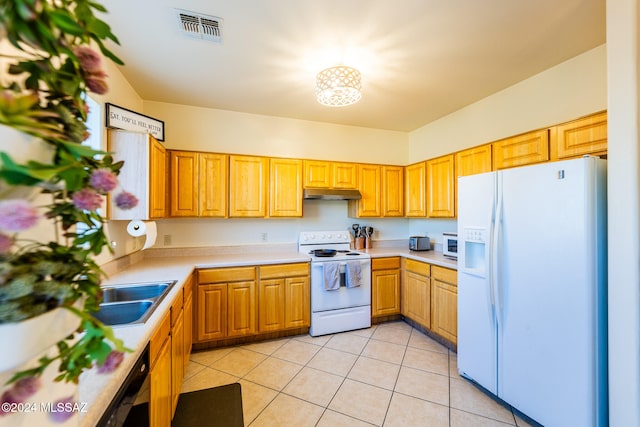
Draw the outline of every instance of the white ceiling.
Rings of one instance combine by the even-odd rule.
[[[410,131],[595,47],[605,43],[605,0],[217,0],[102,0],[110,13],[104,17],[120,40],[121,46],[112,48],[127,64],[121,71],[143,99],[147,100],[382,129]],[[315,101],[315,76],[321,69],[341,63],[357,68],[362,72],[362,99],[355,105],[339,108],[322,106]],[[191,38],[180,33],[175,8],[221,17],[223,21],[223,43],[217,43]]]

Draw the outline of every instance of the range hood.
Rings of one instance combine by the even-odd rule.
[[[304,199],[311,199],[334,200],[358,200],[362,198],[361,194],[358,190],[338,189],[304,189],[303,196]]]

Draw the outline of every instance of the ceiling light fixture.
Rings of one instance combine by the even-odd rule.
[[[339,107],[353,104],[361,99],[361,73],[357,70],[351,67],[341,65],[327,68],[319,72],[316,79],[316,93],[318,102],[322,105]]]

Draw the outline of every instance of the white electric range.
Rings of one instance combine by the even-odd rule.
[[[316,336],[364,328],[371,327],[371,257],[367,253],[350,250],[350,237],[348,231],[322,231],[320,232],[301,232],[299,238],[299,253],[311,254],[311,318],[310,335]],[[334,290],[326,290],[324,282],[324,269],[329,263],[338,263],[340,274],[340,287]],[[345,281],[345,271],[348,263],[355,262],[359,263],[361,272],[360,285],[356,287],[347,287]]]

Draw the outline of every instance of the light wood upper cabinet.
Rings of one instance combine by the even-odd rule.
[[[165,147],[155,139],[152,135],[127,131],[109,130],[108,135],[108,151],[113,152],[114,161],[124,161],[125,165],[120,171],[118,178],[121,187],[137,197],[139,203],[134,208],[125,210],[119,209],[115,204],[114,197],[108,196],[108,218],[114,220],[153,219],[166,217],[167,193],[167,155]]]
[[[405,167],[405,216],[410,217],[426,217],[427,213],[426,202],[426,162],[419,162]]]
[[[401,310],[400,289],[400,257],[390,257],[388,258],[376,258],[372,259],[372,317],[400,314]]]
[[[607,117],[607,111],[595,114],[550,128],[551,133],[550,138],[551,157],[553,160],[570,158],[589,154],[598,155],[606,154],[608,148],[607,143],[607,134],[608,130]]]
[[[228,172],[229,156],[225,154],[203,153],[199,153],[199,176],[198,180],[199,186],[198,190],[199,198],[199,216],[204,217],[217,217],[222,218],[227,216],[228,190]]]
[[[349,189],[357,189],[357,163],[336,162],[313,160],[304,160],[304,188],[326,188]]]
[[[431,311],[431,330],[454,344],[457,344],[457,271],[435,265],[431,267],[431,284],[432,288]]]
[[[430,217],[455,217],[455,188],[454,165],[454,154],[433,159],[426,161],[427,175],[427,215]]]
[[[149,182],[150,204],[149,208],[150,214],[150,218],[162,218],[166,217],[167,195],[167,160],[166,149],[154,138],[149,135],[151,146],[150,154],[151,158],[151,166]]]
[[[549,159],[549,131],[544,129],[508,138],[492,143],[493,157],[493,170],[496,170],[548,161]]]
[[[185,216],[198,216],[198,205],[199,201],[198,186],[198,153],[170,150],[170,216],[174,217]]]
[[[269,216],[276,217],[302,217],[302,160],[292,159],[270,158],[270,183],[269,206]]]
[[[362,196],[361,200],[350,200],[348,204],[349,210],[349,216],[358,218],[363,217],[380,217],[382,212],[381,205],[382,196],[381,185],[381,165],[361,164],[358,167],[359,190]]]
[[[340,189],[357,189],[357,163],[348,163],[332,162],[332,187]]]
[[[229,166],[229,217],[265,217],[267,213],[267,200],[269,177],[269,159],[265,157],[231,155]]]
[[[491,144],[487,144],[462,151],[455,153],[455,177],[465,176],[488,172],[492,171],[492,157]]]
[[[170,217],[227,217],[227,210],[228,188],[227,184],[228,166],[228,156],[223,154],[205,153],[170,150]]]
[[[330,188],[332,183],[331,176],[332,174],[331,163],[327,161],[305,160],[303,161],[304,167],[304,188]]]
[[[382,166],[382,215],[385,217],[402,217],[404,214],[404,167],[400,166]]]

